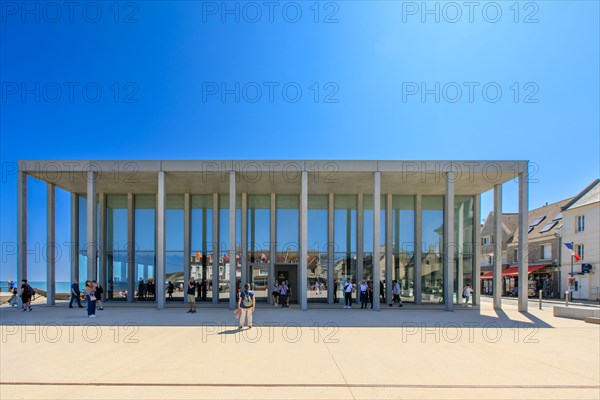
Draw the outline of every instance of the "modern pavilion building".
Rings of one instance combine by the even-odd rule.
[[[349,279],[356,285],[363,279],[372,281],[374,298],[385,298],[385,303],[375,302],[375,310],[391,300],[394,281],[400,283],[403,301],[418,304],[434,303],[451,312],[462,300],[462,287],[469,282],[474,289],[473,305],[479,305],[480,281],[480,194],[494,188],[495,238],[502,236],[502,182],[519,179],[519,236],[528,237],[528,161],[388,161],[260,160],[182,161],[77,160],[71,161],[20,161],[18,176],[18,280],[28,277],[27,246],[27,188],[29,175],[47,183],[48,225],[47,302],[55,303],[55,232],[56,186],[71,192],[71,279],[97,279],[105,288],[106,300],[133,303],[140,301],[155,302],[157,309],[187,298],[184,294],[190,277],[202,283],[199,298],[235,307],[238,287],[250,282],[259,301],[272,303],[271,290],[276,279],[289,281],[293,300],[304,310],[313,302],[334,303],[342,298],[342,283]],[[527,311],[527,257],[519,257],[519,311]],[[494,264],[494,285],[501,285],[501,259]],[[501,307],[500,290],[494,290],[494,307]],[[520,240],[518,251],[523,255],[527,240]]]

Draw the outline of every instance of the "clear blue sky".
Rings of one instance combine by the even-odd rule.
[[[2,280],[16,276],[16,257],[10,248],[16,239],[16,178],[13,171],[17,159],[520,159],[530,160],[536,164],[536,182],[530,185],[530,208],[573,196],[599,175],[599,3],[595,1],[557,1],[515,2],[480,3],[474,9],[449,7],[446,2],[426,2],[429,10],[439,9],[439,15],[422,12],[422,2],[365,1],[323,2],[282,2],[272,9],[263,3],[227,3],[229,15],[220,2],[170,1],[112,2],[81,2],[71,10],[60,2],[1,2],[0,68],[2,88],[0,124],[2,173],[1,202]],[[45,185],[31,183],[30,188],[30,242],[45,242]],[[58,193],[58,239],[68,240],[68,197]],[[517,211],[516,183],[504,184],[504,211]],[[230,90],[240,83],[239,102],[232,93],[222,98],[222,82]],[[483,196],[482,218],[491,210],[491,195]],[[434,92],[421,97],[422,82],[429,91],[439,83],[439,103]],[[67,277],[66,265],[59,265],[58,279]]]

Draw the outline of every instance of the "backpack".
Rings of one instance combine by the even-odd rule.
[[[29,296],[33,296],[35,293],[34,289],[29,285],[27,285],[26,290],[27,295]]]
[[[248,292],[246,291],[242,293],[243,300],[242,298],[242,303],[244,307],[249,308],[253,306],[253,302],[252,295]]]

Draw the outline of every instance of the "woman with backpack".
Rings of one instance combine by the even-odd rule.
[[[284,280],[282,280],[281,283],[280,287],[279,302],[282,306],[282,308],[288,307],[288,294],[289,288]]]
[[[247,324],[249,328],[252,328],[252,317],[255,307],[255,302],[254,293],[250,289],[250,284],[246,283],[244,286],[244,290],[240,292],[238,300],[238,309],[240,310],[240,314],[239,329],[243,329],[246,318],[247,320]]]
[[[32,311],[31,303],[30,303],[34,292],[33,288],[29,285],[27,279],[23,279],[22,282],[21,289],[21,293],[20,293],[22,301],[23,306],[23,310],[21,311],[28,311],[26,310]]]

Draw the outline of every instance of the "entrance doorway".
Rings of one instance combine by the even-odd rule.
[[[278,279],[280,283],[283,279],[287,284],[290,289],[289,298],[290,304],[297,304],[298,289],[297,282],[298,284],[297,273],[298,269],[296,264],[275,264],[275,279]]]

